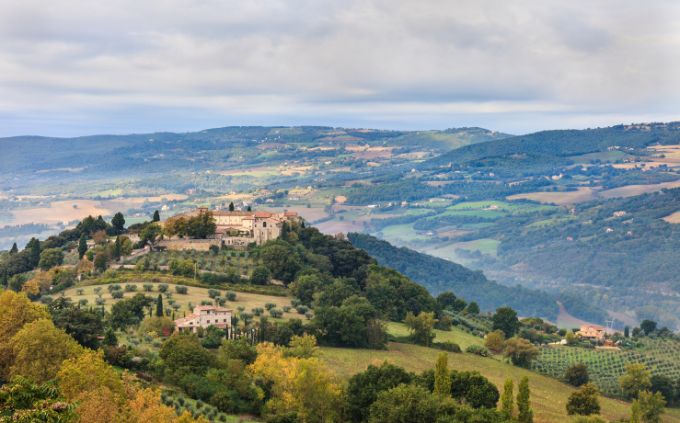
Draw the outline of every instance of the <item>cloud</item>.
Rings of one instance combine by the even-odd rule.
[[[436,128],[477,125],[513,132],[525,132],[552,127],[580,127],[632,121],[679,119],[677,108],[680,98],[679,64],[680,31],[675,23],[680,16],[680,4],[664,1],[609,1],[593,2],[394,0],[337,1],[119,0],[98,3],[85,0],[26,0],[4,3],[0,23],[0,135],[32,134],[73,135],[96,132],[126,133],[153,130],[185,130],[232,124],[318,124],[407,128]]]

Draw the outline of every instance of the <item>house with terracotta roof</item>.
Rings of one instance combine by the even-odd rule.
[[[231,321],[232,311],[233,310],[215,306],[196,306],[191,314],[182,318],[177,319],[174,321],[176,329],[181,332],[196,332],[199,327],[205,329],[211,326],[215,326],[221,329],[228,330],[231,328]]]
[[[604,340],[605,334],[605,328],[600,326],[594,325],[582,325],[576,335],[580,336],[580,337],[601,342]]]

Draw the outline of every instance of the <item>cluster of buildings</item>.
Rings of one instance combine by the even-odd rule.
[[[173,250],[183,250],[187,249],[202,250],[207,250],[213,245],[220,247],[225,246],[237,248],[244,248],[253,243],[261,245],[271,240],[277,239],[281,234],[282,227],[285,222],[296,222],[301,219],[296,212],[287,211],[283,212],[211,210],[207,208],[199,208],[190,212],[175,216],[189,218],[204,213],[211,212],[216,225],[215,235],[207,239],[190,239],[168,238],[159,242],[158,247]]]

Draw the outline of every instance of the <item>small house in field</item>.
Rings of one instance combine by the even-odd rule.
[[[581,337],[599,342],[603,342],[605,335],[605,328],[600,326],[594,325],[582,325],[579,330],[576,334]]]
[[[197,306],[193,309],[193,313],[185,317],[177,319],[174,321],[176,329],[181,332],[196,332],[199,327],[205,329],[212,325],[228,331],[231,326],[231,316],[233,310],[215,306]]]

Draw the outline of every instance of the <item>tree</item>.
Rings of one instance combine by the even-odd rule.
[[[55,327],[51,320],[41,319],[24,325],[11,339],[12,352],[14,359],[9,373],[13,376],[20,375],[28,378],[37,383],[45,382],[55,377],[63,361],[81,354],[83,350],[70,336],[63,331]]]
[[[380,392],[377,397],[376,401],[370,407],[370,416],[369,421],[375,423],[410,423],[414,422],[425,423],[433,423],[436,421],[439,409],[439,400],[432,394],[422,387],[402,384],[387,391]]]
[[[75,415],[72,404],[67,403],[60,398],[58,390],[54,388],[53,383],[35,384],[23,377],[16,377],[9,383],[3,385],[0,389],[0,408],[4,421],[27,423],[38,422],[76,422],[79,416]]]
[[[375,401],[379,393],[393,388],[402,384],[408,384],[412,381],[412,376],[402,368],[385,362],[379,366],[369,365],[365,371],[354,375],[350,379],[347,386],[346,395],[347,408],[349,420],[357,422],[367,421],[370,407]]]
[[[516,334],[520,327],[520,323],[517,317],[517,313],[510,307],[502,307],[497,309],[492,318],[492,326],[493,330],[502,330],[506,338],[511,338]]]
[[[657,327],[657,323],[655,321],[649,320],[643,320],[640,325],[640,329],[646,334],[644,335],[649,335],[655,331]]]
[[[424,312],[417,315],[417,316],[410,312],[406,315],[405,322],[411,333],[410,338],[415,343],[421,345],[429,346],[434,338],[433,328],[435,322],[434,313],[428,312]]]
[[[112,400],[118,402],[124,398],[125,392],[123,384],[117,373],[111,366],[104,362],[102,352],[86,351],[78,356],[65,360],[61,365],[58,373],[59,387],[61,394],[69,401],[79,401],[85,393],[106,387],[112,395]]]
[[[480,309],[478,304],[476,302],[472,301],[473,302],[470,302],[466,308],[467,313],[473,315],[477,315],[480,313]]]
[[[533,412],[530,405],[530,393],[529,382],[528,377],[524,376],[521,380],[519,384],[517,397],[518,419],[518,423],[533,423]]]
[[[101,273],[105,271],[107,269],[108,263],[108,257],[106,253],[101,251],[95,255],[93,264],[95,270]]]
[[[269,242],[262,246],[260,254],[264,265],[271,271],[273,277],[282,281],[287,285],[294,280],[297,273],[301,266],[300,258],[297,253],[291,245],[283,240],[278,239]]]
[[[16,293],[12,291],[0,291],[0,380],[8,380],[9,370],[13,360],[13,352],[11,344],[11,340],[16,333],[25,325],[34,321],[49,318],[49,314],[46,308],[42,305],[31,302],[24,293]]]
[[[9,254],[12,255],[17,254],[18,252],[18,248],[16,243],[15,241],[12,245],[11,249],[9,250]]]
[[[309,358],[317,356],[318,352],[317,341],[315,336],[306,334],[305,335],[299,336],[295,335],[291,337],[288,348],[285,353],[286,356],[301,358]]]
[[[118,261],[120,259],[122,252],[122,246],[121,237],[117,236],[111,250],[111,257],[114,261]]]
[[[153,214],[152,221],[153,222],[159,222],[160,220],[160,214],[158,210],[155,210]]]
[[[435,367],[434,393],[440,398],[445,398],[451,396],[451,378],[448,369],[448,353],[439,353]]]
[[[86,236],[83,232],[80,237],[79,239],[78,248],[79,259],[82,259],[88,249]]]
[[[111,309],[109,320],[110,325],[115,329],[122,329],[139,324],[145,318],[145,309],[153,303],[153,299],[142,294],[140,292],[131,298],[119,301],[112,306]]]
[[[512,420],[514,413],[514,393],[513,395],[514,385],[512,379],[506,379],[504,386],[503,392],[501,396],[501,412],[505,419],[509,421]]]
[[[230,212],[233,212],[235,209],[234,203],[232,202],[230,202],[228,208]]]
[[[318,358],[306,358],[286,357],[282,348],[269,343],[262,343],[257,346],[258,356],[254,363],[249,367],[255,376],[261,378],[271,386],[271,397],[264,407],[269,418],[297,415],[297,421],[304,423],[335,421],[339,420],[342,395],[342,391],[334,376],[323,364]]]
[[[627,398],[636,398],[639,392],[649,390],[651,387],[651,374],[645,365],[640,363],[630,363],[626,365],[626,372],[619,380],[622,391]]]
[[[228,339],[223,340],[217,352],[217,361],[221,366],[231,360],[239,360],[247,364],[253,363],[257,357],[257,353],[256,348],[252,345],[244,338],[241,338],[232,340]]]
[[[675,392],[675,388],[672,380],[668,376],[664,375],[659,375],[657,374],[650,377],[651,386],[650,390],[653,394],[658,392],[662,394],[667,403],[672,403],[675,399],[676,395]]]
[[[125,220],[123,215],[121,212],[117,212],[113,217],[111,221],[111,224],[113,228],[113,235],[117,235],[121,234],[125,232]]]
[[[514,365],[527,368],[530,366],[532,360],[539,355],[539,350],[532,344],[523,338],[515,337],[508,340],[505,344],[504,355],[509,358]]]
[[[28,252],[29,264],[31,268],[35,268],[38,264],[40,259],[41,250],[40,241],[36,238],[31,238],[27,244],[25,249],[29,251]]]
[[[503,331],[499,330],[494,331],[489,333],[485,336],[485,347],[495,354],[498,354],[502,352],[504,347],[505,341],[505,336]]]
[[[145,226],[140,233],[140,241],[147,243],[153,244],[160,235],[161,235],[162,231],[158,223],[152,223]]]
[[[66,298],[59,298],[50,303],[49,308],[55,326],[63,330],[74,338],[80,345],[93,349],[98,348],[99,344],[98,338],[102,333],[104,329],[102,318],[100,313],[77,307]]]
[[[575,391],[570,395],[566,405],[566,410],[569,415],[591,415],[600,413],[600,406],[598,398],[598,389],[593,384],[587,383],[578,390]]]
[[[201,344],[199,339],[193,334],[178,333],[174,334],[164,342],[160,350],[159,355],[163,360],[169,371],[173,374],[175,378],[180,378],[184,375],[194,373],[199,375],[204,374],[213,361],[213,357]]]
[[[109,327],[106,331],[104,336],[103,343],[104,345],[109,346],[117,346],[118,342],[117,338],[113,329]]]
[[[163,305],[163,301],[162,296],[163,295],[159,294],[156,301],[156,309],[155,313],[156,317],[162,317],[164,316]]]
[[[63,251],[59,248],[49,248],[42,251],[40,255],[39,264],[40,269],[44,270],[48,270],[53,267],[60,266],[63,262],[64,256]]]
[[[257,285],[266,285],[270,282],[271,274],[268,268],[264,266],[256,266],[253,270],[251,277],[251,283]]]
[[[565,379],[570,385],[578,387],[588,383],[589,381],[589,376],[588,369],[586,365],[581,363],[577,363],[569,367],[565,372]]]
[[[460,372],[455,370],[451,372],[451,394],[453,398],[460,400],[468,404],[474,408],[482,408],[495,409],[500,396],[497,387],[485,377],[478,372],[474,371],[464,371]]]
[[[660,423],[666,402],[660,392],[652,393],[648,391],[640,391],[638,397],[633,403],[633,409],[636,409],[638,413],[640,423]]]

